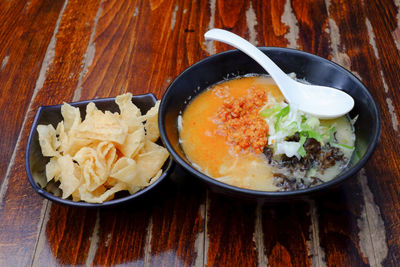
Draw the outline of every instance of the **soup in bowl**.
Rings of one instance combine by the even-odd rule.
[[[313,84],[330,86],[343,90],[355,99],[355,107],[347,116],[333,121],[318,120],[300,112],[286,104],[279,90],[261,67],[246,55],[236,50],[225,52],[206,58],[187,69],[170,85],[161,102],[159,117],[159,126],[162,140],[175,160],[192,174],[208,184],[215,191],[252,198],[273,199],[302,196],[334,186],[354,175],[363,165],[371,155],[379,138],[380,126],[379,112],[373,99],[361,82],[350,73],[334,63],[316,56],[296,50],[283,48],[260,48],[287,73],[293,73],[297,79]],[[244,107],[251,110],[243,113],[247,116],[239,117],[237,107]]]

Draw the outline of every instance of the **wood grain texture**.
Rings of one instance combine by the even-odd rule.
[[[40,266],[44,266],[50,263],[60,265],[68,265],[85,264],[89,251],[91,239],[95,238],[93,234],[96,221],[96,209],[84,210],[77,208],[66,207],[58,204],[52,204],[50,210],[49,219],[42,229],[44,231],[43,244],[38,245],[37,250],[38,254],[34,260],[34,265]],[[42,243],[40,239],[38,243]]]
[[[263,46],[275,46],[286,47],[289,43],[287,39],[286,40],[285,35],[289,30],[289,26],[282,23],[281,19],[283,15],[285,6],[285,1],[274,0],[267,3],[261,0],[256,0],[258,1],[253,1],[253,5],[258,22],[256,26],[256,30],[259,37],[259,41],[258,45]]]
[[[0,122],[4,129],[0,146],[0,183],[2,183],[15,146],[16,145],[21,126],[30,101],[45,53],[55,27],[56,22],[63,3],[63,1],[17,1],[13,2],[5,1],[0,2],[0,15],[2,18],[2,22],[0,26],[0,59],[1,63],[0,72],[0,81],[1,85],[0,96],[0,109],[6,114],[14,114],[11,116],[2,116]],[[36,20],[37,16],[42,19]]]
[[[205,190],[184,171],[177,166],[171,177],[171,183],[165,183],[164,188],[160,188],[158,196],[152,211],[152,236],[150,245],[149,266],[186,266],[203,265],[204,251],[204,238],[205,208],[204,204],[205,198]]]
[[[317,209],[319,224],[320,242],[321,246],[325,253],[325,261],[328,266],[368,266],[368,259],[361,253],[360,245],[358,220],[361,220],[361,214],[363,207],[360,187],[355,176],[353,180],[348,182],[343,186],[315,200]]]
[[[136,1],[130,1],[114,2],[110,1],[103,4],[103,14],[100,19],[93,43],[95,50],[95,56],[87,74],[84,78],[82,84],[82,98],[86,99],[110,94],[111,90],[122,91],[129,91],[139,94],[152,91],[157,97],[161,97],[165,89],[176,76],[187,67],[205,55],[200,49],[199,45],[194,43],[194,39],[188,36],[195,34],[188,27],[193,16],[197,17],[196,3],[177,1],[161,1],[155,6],[151,6],[148,2]],[[191,51],[192,54],[186,55],[185,51]]]
[[[90,9],[99,4],[88,2],[86,13],[82,11],[70,13],[69,9],[80,9],[81,5],[76,0],[57,6],[58,11],[54,11],[51,30],[46,34],[49,38],[46,55],[43,61],[35,62],[41,70],[41,74],[33,72],[32,80],[36,81],[36,95],[32,102],[22,134],[23,138],[17,148],[16,157],[7,181],[8,187],[4,189],[4,199],[2,205],[2,215],[0,219],[3,226],[1,235],[3,249],[0,250],[2,262],[12,262],[22,266],[31,262],[42,222],[43,212],[46,206],[46,202],[33,192],[26,178],[24,157],[26,142],[35,112],[40,105],[56,104],[72,98],[73,92],[78,80],[73,72],[79,73],[81,68],[80,64],[85,50],[80,48],[84,43],[87,34],[91,29],[90,25],[92,21]],[[80,16],[85,17],[86,21],[82,20],[73,24]],[[52,6],[47,3],[41,3],[49,6],[42,11],[53,14],[46,9]],[[35,33],[35,28],[29,29]],[[63,6],[63,14],[60,12]],[[74,20],[72,13],[76,16]],[[60,36],[60,42],[57,41]],[[68,63],[62,63],[68,60]]]
[[[262,225],[263,229],[265,253],[268,258],[268,264],[271,266],[311,266],[311,257],[317,255],[310,255],[308,242],[310,242],[310,230],[311,220],[309,211],[311,207],[305,202],[301,201],[296,203],[288,203],[269,205],[265,205],[262,209]]]
[[[127,1],[125,2],[103,2],[102,7],[102,13],[99,19],[94,36],[92,45],[95,49],[93,58],[82,81],[81,98],[89,98],[116,95],[122,92],[129,91],[138,94],[146,92],[152,92],[160,98],[168,83],[185,67],[183,61],[178,62],[174,61],[177,51],[184,51],[184,47],[177,49],[174,44],[182,45],[180,41],[187,35],[186,26],[182,21],[188,20],[191,13],[187,11],[192,9],[187,3],[163,1],[152,3]],[[165,193],[158,195],[157,201],[143,202],[144,210],[151,212],[152,216],[138,214],[141,218],[137,225],[132,226],[136,234],[134,238],[129,238],[124,245],[129,245],[133,250],[121,255],[120,246],[112,239],[104,243],[105,235],[101,236],[95,259],[98,264],[112,264],[132,261],[139,265],[144,264],[157,265],[161,264],[181,266],[183,264],[190,265],[195,263],[197,250],[195,246],[196,236],[202,232],[203,219],[199,215],[200,202],[203,198],[202,192],[179,190],[172,186],[164,188]],[[117,213],[112,216],[105,216],[100,211],[100,223],[101,229],[105,225],[108,230],[108,235],[116,238],[120,235],[121,227],[110,229],[108,225],[117,223],[121,225],[130,225],[129,216],[135,216],[135,212],[127,216]],[[101,252],[105,252],[111,256],[106,259]],[[150,239],[143,248],[143,241]],[[157,34],[161,26],[163,34]],[[199,246],[201,254],[203,244]],[[202,259],[202,254],[197,256]]]
[[[359,183],[355,175],[350,181],[333,193],[328,194],[324,197],[316,200],[319,218],[319,230],[322,248],[325,252],[325,259],[328,265],[369,265],[375,262],[374,255],[366,255],[365,247],[373,246],[370,241],[372,233],[376,230],[368,228],[368,218],[369,214],[366,215],[366,209],[362,193],[364,189]],[[365,25],[365,19],[362,13],[362,9],[358,8],[363,3],[345,3],[337,1],[329,1],[327,6],[329,15],[329,31],[331,39],[332,55],[332,59],[352,71],[361,78],[374,76],[371,74],[377,71],[372,68],[376,63],[371,60],[372,50],[368,49],[368,35]],[[380,79],[375,79],[375,83],[381,83]],[[349,24],[354,25],[349,29]],[[358,19],[357,23],[353,22]]]
[[[136,266],[144,266],[145,251],[146,243],[146,238],[148,223],[151,216],[151,209],[149,209],[149,204],[143,201],[135,201],[135,203],[124,205],[115,209],[109,209],[100,211],[99,224],[100,228],[98,233],[99,237],[93,263],[100,265],[108,265],[130,263]],[[122,233],[124,233],[131,233],[128,235]]]
[[[41,199],[30,191],[24,168],[24,156],[25,138],[29,130],[25,129],[19,144],[16,143],[34,90],[37,77],[40,71],[43,60],[63,4],[63,1],[32,1],[28,2],[20,1],[15,3],[5,2],[1,3],[2,24],[1,29],[1,44],[0,52],[2,60],[2,67],[0,71],[1,90],[0,107],[4,113],[0,123],[3,133],[0,150],[1,156],[0,171],[1,179],[1,218],[0,236],[1,238],[0,265],[11,262],[21,266],[30,264],[37,238],[36,234],[41,210]],[[14,149],[18,149],[15,158],[20,164],[14,164],[14,159],[10,157]],[[8,177],[5,177],[8,163],[13,167]],[[28,221],[33,218],[33,222],[23,225],[24,221]],[[13,114],[12,116],[5,116],[4,114]],[[20,193],[14,196],[14,192]],[[42,19],[34,19],[38,17]]]
[[[400,228],[398,223],[400,216],[400,212],[398,206],[400,201],[398,193],[398,189],[400,185],[400,160],[398,156],[400,152],[400,145],[399,136],[398,121],[400,117],[399,107],[400,99],[398,91],[398,85],[400,81],[400,54],[395,33],[399,31],[399,7],[392,1],[373,1],[364,6],[365,13],[371,25],[370,33],[374,38],[377,53],[374,57],[377,61],[376,65],[380,73],[379,78],[383,82],[382,86],[372,90],[381,107],[382,125],[382,132],[379,146],[373,158],[367,167],[369,175],[367,177],[370,188],[380,209],[384,222],[387,233],[385,240],[389,243],[387,255],[377,255],[382,259],[386,259],[381,263],[386,266],[394,266],[400,264]],[[373,80],[373,77],[367,76],[368,80]]]
[[[366,175],[377,204],[382,210],[385,227],[388,231],[386,238],[390,238],[393,242],[388,256],[382,255],[386,260],[386,264],[395,265],[399,263],[399,254],[394,253],[399,243],[399,230],[398,225],[399,211],[397,207],[399,200],[397,190],[399,183],[399,160],[398,155],[399,143],[398,134],[394,130],[390,119],[391,115],[386,103],[387,98],[391,99],[394,103],[398,103],[398,94],[393,94],[394,88],[389,87],[388,93],[385,93],[385,83],[390,84],[398,80],[397,63],[394,63],[394,68],[390,70],[381,67],[392,61],[398,61],[399,55],[392,38],[388,33],[395,21],[393,14],[390,21],[390,5],[374,4],[375,14],[367,16],[364,10],[370,9],[369,3],[361,9],[354,5],[345,5],[332,1],[331,13],[337,22],[338,28],[348,33],[341,35],[346,46],[345,50],[351,60],[351,69],[360,75],[364,83],[378,102],[383,122],[380,143],[368,165]],[[369,39],[372,33],[368,31],[367,18],[380,38],[374,38],[378,55],[375,55],[374,48]],[[386,62],[382,65],[379,60],[384,54],[390,55],[391,60]],[[378,33],[378,29],[386,29],[382,34]],[[382,77],[382,70],[386,75]],[[356,25],[350,28],[349,24]],[[398,110],[394,111],[398,115]]]
[[[255,243],[253,239],[253,234],[255,230],[255,212],[256,206],[253,204],[247,204],[240,201],[228,199],[224,196],[221,196],[210,193],[209,201],[207,203],[208,207],[207,214],[207,227],[208,249],[206,257],[208,266],[228,266],[232,264],[239,266],[258,266]]]

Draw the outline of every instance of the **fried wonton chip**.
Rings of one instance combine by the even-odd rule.
[[[59,142],[57,139],[56,135],[56,131],[52,125],[38,125],[37,129],[39,137],[39,141],[42,151],[43,156],[50,157],[59,155],[59,152],[56,150],[59,146]]]
[[[120,192],[118,191],[126,190],[126,186],[122,183],[118,183],[113,187],[105,191],[101,194],[92,193],[87,190],[86,190],[85,186],[83,186],[79,188],[80,200],[82,200],[91,203],[102,203],[113,198],[115,193]],[[100,188],[103,189],[105,188]]]
[[[116,148],[113,143],[109,142],[102,142],[98,144],[96,149],[97,153],[97,154],[102,161],[104,161],[105,166],[107,170],[111,170],[112,166],[117,159],[117,152]]]
[[[63,119],[65,131],[69,131],[70,129],[75,128],[81,123],[81,118],[79,108],[75,107],[72,106],[65,102],[61,108],[61,113],[64,119],[64,121]]]
[[[97,152],[95,149],[88,147],[83,147],[76,153],[73,159],[79,164],[81,170],[81,174],[87,186],[87,190],[93,191],[101,185],[107,180],[109,173],[105,166],[104,161],[100,160]]]
[[[111,171],[110,176],[111,177],[117,179],[117,180],[128,184],[132,183],[136,176],[137,169],[137,165],[135,161],[135,160],[126,157],[122,157],[115,163]]]
[[[116,97],[116,102],[118,105],[121,113],[120,114],[121,119],[128,127],[128,132],[131,133],[135,131],[139,128],[140,128],[144,127],[139,119],[140,115],[141,117],[141,113],[140,109],[135,106],[132,102],[132,94],[128,93]]]
[[[160,135],[158,125],[158,111],[160,103],[160,101],[157,101],[155,106],[150,109],[142,118],[146,120],[145,126],[146,134],[146,139],[150,140],[150,141],[154,142],[158,139]]]
[[[47,183],[48,182],[50,182],[54,177],[57,181],[61,173],[61,169],[58,163],[58,161],[56,157],[52,157],[46,166],[45,172],[46,172]]]
[[[162,174],[162,167],[169,155],[165,148],[154,143],[159,137],[158,125],[157,121],[159,102],[143,116],[140,111],[132,102],[132,95],[129,93],[115,97],[121,114],[98,110],[94,103],[89,103],[86,108],[86,116],[82,122],[79,109],[65,103],[61,109],[64,120],[59,123],[56,129],[50,125],[38,125],[39,141],[44,156],[51,157],[46,167],[46,173],[47,183],[52,180],[60,182],[60,188],[62,192],[62,198],[70,198],[74,201],[85,201],[91,203],[100,203],[112,199],[117,192],[127,190],[132,194],[155,182]]]
[[[143,127],[139,128],[134,132],[129,134],[128,134],[126,138],[124,143],[121,145],[117,144],[118,149],[127,157],[134,157],[140,150],[143,147],[145,138],[145,131]]]
[[[138,183],[139,186],[144,186],[149,184],[151,178],[155,176],[165,162],[169,155],[165,148],[154,143],[150,141],[146,140],[143,148],[141,152],[136,158],[137,168],[137,172],[138,180],[142,182]]]
[[[112,113],[106,110],[104,113],[96,108],[93,102],[90,102],[87,107],[87,114],[85,119],[80,125],[75,134],[77,138],[86,139],[90,139],[102,141],[107,141],[114,142],[119,144],[123,144],[127,135],[128,129],[127,125],[120,120],[120,115],[117,113]]]
[[[62,197],[63,199],[67,198],[79,187],[80,183],[80,174],[79,170],[76,169],[78,168],[75,163],[74,165],[73,158],[68,155],[66,155],[59,158],[58,159],[58,164],[61,171],[58,178],[57,178],[60,182],[60,188],[62,191]]]

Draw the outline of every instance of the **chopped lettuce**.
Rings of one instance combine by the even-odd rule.
[[[299,142],[300,146],[298,150],[298,154],[302,157],[306,156],[306,152],[304,148],[304,144],[306,140],[306,137],[303,135],[301,135]]]
[[[356,147],[353,146],[350,146],[345,144],[335,143],[334,143],[331,145],[338,147],[340,147],[352,150]]]
[[[285,154],[289,157],[293,156],[302,157],[306,156],[306,151],[303,146],[307,138],[313,138],[322,144],[328,141],[333,143],[334,137],[335,127],[328,128],[325,126],[321,126],[319,119],[305,114],[295,108],[285,104],[286,103],[279,103],[269,107],[265,108],[260,112],[260,116],[264,118],[267,121],[268,125],[273,125],[269,130],[268,143],[270,145],[274,144],[275,148],[274,154]],[[300,134],[300,138],[299,142],[287,142],[285,138],[292,136],[297,132]],[[293,150],[297,147],[296,151]]]
[[[261,116],[265,118],[265,117],[269,117],[275,114],[279,111],[280,111],[281,108],[279,104],[275,104],[273,107],[269,108],[264,108],[260,113]]]
[[[298,142],[292,142],[285,141],[278,143],[276,147],[277,147],[275,153],[278,154],[285,154],[289,157],[290,157],[294,156],[299,157],[298,151],[300,147],[300,143]]]
[[[280,127],[280,123],[282,119],[283,118],[288,115],[290,111],[290,107],[288,106],[285,107],[278,112],[275,116],[276,116],[275,129],[279,130]]]

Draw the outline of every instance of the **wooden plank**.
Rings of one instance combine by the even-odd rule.
[[[256,210],[256,205],[252,204],[247,204],[240,200],[232,200],[224,196],[216,195],[210,192],[207,202],[207,224],[206,259],[205,263],[209,266],[229,266],[232,264],[239,266],[257,266],[258,260],[255,240],[253,240],[253,233],[255,232]]]
[[[284,13],[285,5],[285,1],[279,0],[270,1],[270,3],[265,3],[265,1],[258,0],[252,2],[256,17],[258,22],[255,27],[258,37],[258,46],[272,46],[285,47],[289,45],[289,41],[285,36],[289,30],[289,25],[282,23],[282,17]],[[295,41],[293,38],[292,42]]]
[[[381,110],[381,115],[383,120],[380,144],[372,159],[367,166],[367,179],[368,184],[374,198],[379,207],[379,215],[382,216],[386,233],[385,237],[374,237],[374,242],[377,248],[376,255],[377,262],[385,266],[395,266],[400,264],[400,227],[398,223],[400,212],[398,208],[398,204],[400,200],[397,192],[400,187],[400,168],[400,160],[399,156],[400,151],[399,130],[398,125],[400,116],[399,107],[400,100],[398,92],[398,84],[400,80],[400,53],[398,44],[399,40],[397,35],[399,31],[400,19],[398,15],[399,11],[399,5],[398,1],[373,1],[364,5],[367,21],[367,27],[370,38],[370,45],[374,51],[374,57],[377,60],[379,69],[375,74],[383,83],[374,88],[376,98],[380,104]],[[372,76],[366,77],[366,79],[373,80],[377,78]]]
[[[146,252],[148,225],[151,217],[153,206],[158,205],[157,199],[157,195],[152,192],[145,197],[122,206],[111,209],[106,209],[99,211],[99,222],[98,239],[96,242],[93,259],[87,259],[86,264],[105,265],[128,264],[131,266],[144,266],[144,261]]]
[[[42,19],[30,19],[24,27],[36,40],[38,32],[40,36],[48,36],[49,43],[39,76],[36,81],[35,92],[32,87],[30,92],[34,92],[34,98],[28,111],[26,122],[23,126],[22,136],[27,137],[34,114],[39,105],[54,104],[58,102],[71,100],[79,75],[75,74],[80,72],[83,56],[86,50],[85,43],[90,35],[91,27],[98,5],[96,1],[87,2],[84,10],[77,0],[63,3],[54,2],[55,6],[49,3],[42,3],[31,2],[30,8],[41,10],[42,14],[35,14]],[[22,139],[17,147],[15,162],[7,179],[8,188],[3,185],[2,211],[0,221],[3,226],[1,233],[2,250],[0,250],[0,255],[1,262],[11,262],[23,266],[31,263],[43,217],[46,212],[47,202],[33,192],[27,180],[24,165],[24,155],[26,143],[26,138]],[[35,24],[45,22],[52,23],[50,32],[47,26]],[[74,255],[73,259],[80,263],[78,256]],[[84,254],[85,249],[76,252]],[[40,66],[40,61],[32,64]],[[51,214],[59,214],[59,210],[57,210]],[[47,256],[53,257],[49,250]],[[28,25],[33,22],[33,25]]]
[[[346,263],[361,264],[365,259],[361,256],[358,225],[364,205],[364,200],[361,194],[361,187],[355,182],[349,191],[344,185],[344,189],[338,190],[339,194],[333,194],[338,200],[334,198],[329,194],[325,197],[315,199],[310,202],[310,211],[309,213],[311,217],[309,254],[312,254],[311,261],[312,265],[322,266],[325,265],[346,265]],[[328,7],[321,1],[292,1],[293,13],[295,14],[299,28],[298,43],[300,48],[307,51],[328,59],[336,59],[335,48],[336,43],[334,42],[336,33],[331,27]],[[342,229],[339,235],[353,242],[342,242],[331,232]],[[338,209],[344,211],[344,216],[337,216],[337,210],[329,209],[332,204]],[[371,234],[367,231],[365,234],[368,238]],[[353,250],[346,250],[352,245]],[[328,223],[332,221],[336,222],[333,225]],[[334,231],[330,228],[334,225]],[[351,212],[345,212],[350,209]]]
[[[352,177],[350,181],[344,184],[338,191],[316,201],[320,220],[320,230],[321,246],[325,249],[327,265],[379,265],[381,260],[376,258],[377,250],[382,250],[386,246],[376,246],[374,238],[376,231],[385,234],[384,228],[374,229],[373,222],[382,220],[379,213],[373,213],[372,210],[379,210],[373,200],[373,196],[369,197],[370,186],[364,181],[366,176],[370,180],[376,180],[379,176],[377,171],[380,167],[370,161],[367,166],[367,171],[361,175]],[[342,1],[330,1],[328,7],[330,18],[330,29],[333,54],[333,60],[349,69],[363,81],[380,103],[382,97],[380,92],[383,87],[383,81],[376,73],[380,73],[379,64],[374,56],[373,47],[370,46],[366,18],[362,8],[362,2],[343,3]]]
[[[299,28],[298,41],[298,49],[315,54],[327,59],[331,59],[330,39],[329,30],[329,20],[326,6],[324,1],[309,0],[305,1],[299,0],[292,0],[291,5],[293,10],[293,14],[296,18],[297,24]]]
[[[174,47],[185,45],[184,41],[189,32],[183,30],[191,15],[190,11],[195,10],[189,1],[179,1],[175,2],[163,1],[149,3],[138,1],[111,1],[101,3],[102,11],[88,47],[92,59],[85,61],[83,72],[74,95],[84,99],[112,96],[128,91],[137,94],[152,92],[160,97],[171,79],[186,67],[186,58],[177,63],[174,59],[178,50]],[[99,210],[98,229],[92,234],[99,237],[95,243],[91,242],[89,250],[93,248],[93,264],[121,264],[129,262],[139,266],[146,264],[169,264],[182,265],[182,260],[188,264],[195,264],[203,259],[202,229],[204,220],[199,210],[204,209],[200,204],[203,198],[204,191],[178,189],[169,184],[154,200],[141,201],[131,209]],[[91,263],[89,252],[85,262]],[[164,29],[162,35],[158,34],[160,27]],[[198,57],[202,54],[191,52]]]
[[[86,263],[86,259],[89,252],[90,245],[96,223],[96,210],[94,209],[83,210],[80,208],[72,208],[53,203],[49,208],[50,212],[48,220],[42,229],[43,233],[36,249],[37,255],[33,262],[33,265],[40,266],[51,264],[73,265]]]
[[[110,8],[105,5],[104,10],[119,10],[118,17],[108,14],[100,19],[97,32],[94,38],[96,57],[93,62],[82,82],[82,87],[87,92],[82,94],[82,98],[89,99],[101,95],[110,95],[110,90],[123,90],[133,91],[137,94],[148,92],[153,92],[157,97],[161,97],[166,88],[178,74],[191,64],[201,58],[205,54],[200,50],[199,41],[191,37],[198,33],[196,17],[199,4],[188,1],[161,1],[152,7],[149,3],[131,1],[133,3],[127,2],[110,4]],[[104,36],[112,36],[109,40]]]
[[[308,203],[299,200],[298,202],[266,205],[262,208],[262,222],[264,241],[264,250],[268,260],[267,261],[270,266],[311,266],[311,257],[318,257],[318,255],[309,255],[310,244],[309,245],[310,226],[312,224],[310,215],[307,211],[311,209]]]
[[[326,265],[331,266],[368,266],[368,257],[373,255],[362,255],[359,232],[360,231],[358,223],[362,220],[361,215],[364,208],[360,187],[356,177],[351,178],[353,180],[346,183],[338,189],[327,193],[315,200],[319,224],[320,243],[322,248],[325,253],[325,257]],[[366,239],[371,237],[368,231]]]
[[[205,192],[199,183],[189,176],[187,172],[183,171],[180,167],[176,168],[170,179],[173,182],[166,182],[162,189],[160,188],[157,198],[153,200],[152,210],[151,231],[151,241],[147,264],[150,266],[202,266],[204,254],[204,228],[205,218],[204,214],[205,206],[204,207]]]
[[[59,13],[62,6],[63,1],[17,1],[15,2],[5,1],[0,2],[0,17],[2,22],[0,26],[0,60],[1,64],[0,71],[0,82],[1,86],[0,95],[0,109],[8,116],[3,116],[0,122],[3,130],[2,141],[0,144],[0,183],[2,183],[6,174],[7,168],[12,156],[24,118],[25,113],[28,107],[39,71]],[[41,17],[41,20],[35,20],[36,17]],[[19,92],[14,94],[8,92]]]

